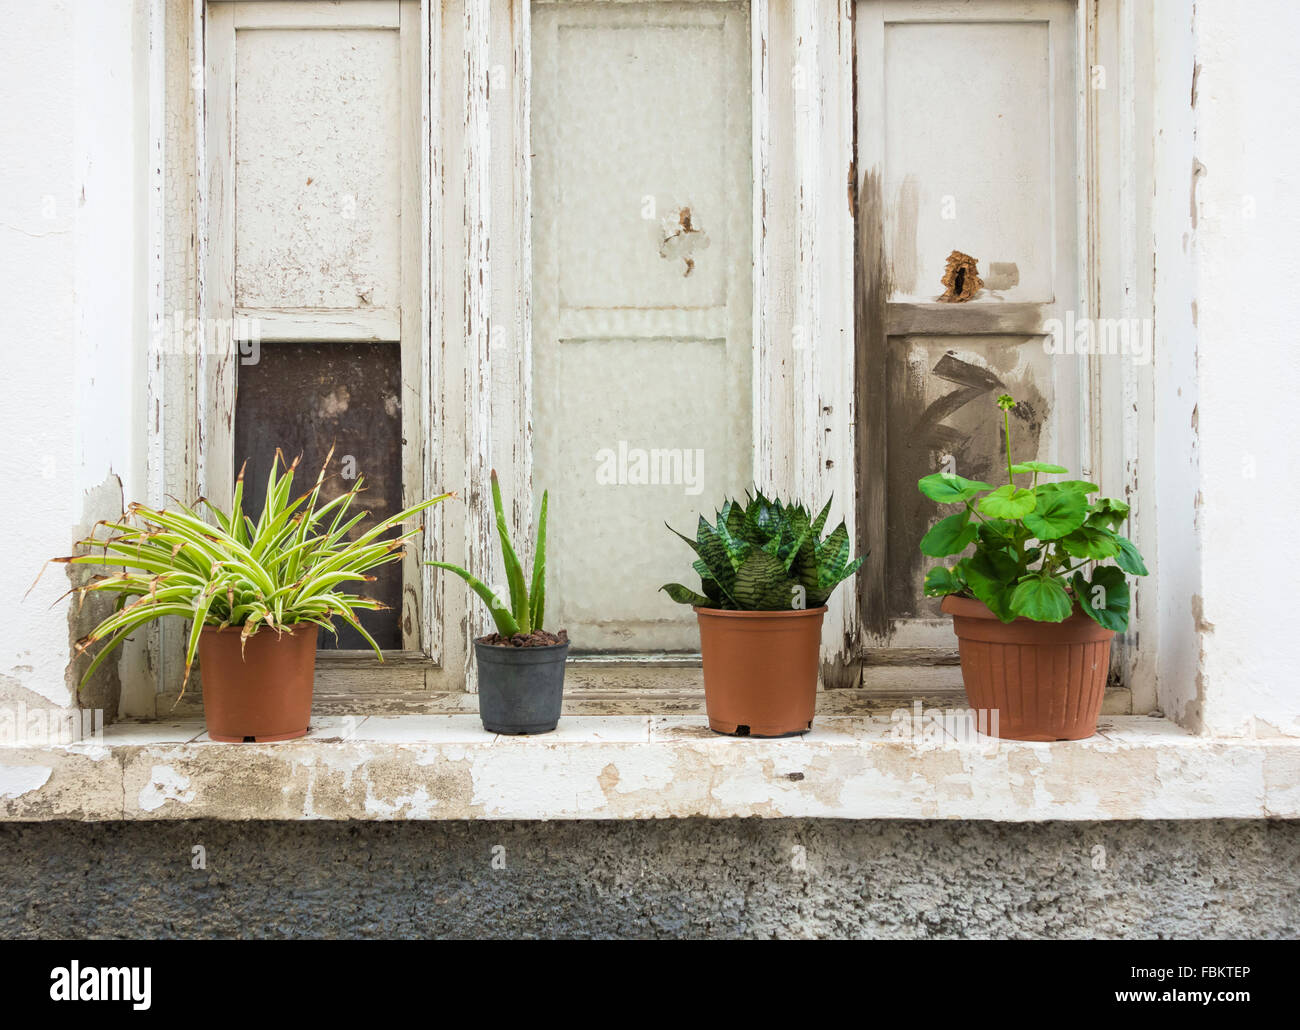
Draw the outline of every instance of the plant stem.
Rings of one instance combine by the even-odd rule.
[[[1008,476],[1008,480],[1014,487],[1014,478],[1012,472],[1012,463],[1011,445],[1009,429],[1009,409],[1004,409],[1004,433],[1006,448],[1006,455]]]

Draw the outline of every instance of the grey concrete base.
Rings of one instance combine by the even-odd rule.
[[[765,820],[555,823],[457,822],[423,823],[217,822],[198,820],[179,823],[15,823],[0,826],[0,937],[759,937],[1295,937],[1300,928],[1300,822],[1240,821],[1003,824],[987,822],[928,822]],[[207,869],[192,869],[199,846]]]

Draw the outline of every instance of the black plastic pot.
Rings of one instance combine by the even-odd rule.
[[[485,644],[475,640],[475,647],[478,666],[478,684],[480,715],[485,729],[490,732],[513,735],[545,733],[555,729],[560,716],[568,642],[544,647],[514,647]]]

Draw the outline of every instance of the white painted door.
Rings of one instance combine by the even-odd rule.
[[[875,643],[899,646],[951,646],[951,629],[920,587],[929,563],[916,548],[927,527],[942,514],[915,489],[917,478],[942,469],[997,484],[1006,480],[997,395],[1013,394],[1013,450],[1017,460],[1051,460],[1086,476],[1079,426],[1086,359],[1048,354],[1044,326],[1077,310],[1081,276],[1077,234],[1079,73],[1076,67],[1075,5],[1067,0],[978,0],[969,4],[860,0],[856,18],[859,199],[858,321],[860,440],[860,530],[873,551],[858,584],[864,623]],[[985,287],[967,302],[941,303],[946,259],[955,250],[976,258]]]
[[[699,512],[711,517],[724,495],[742,493],[753,480],[750,38],[747,3],[537,3],[532,8],[533,300],[533,481],[536,493],[549,489],[548,625],[566,628],[580,650],[627,652],[694,651],[699,645],[692,612],[657,591],[665,581],[695,582],[689,549],[667,531],[664,522],[692,536]]]

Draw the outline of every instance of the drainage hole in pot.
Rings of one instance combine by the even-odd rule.
[[[243,737],[243,742],[248,743],[252,742],[256,742],[256,737],[251,735]]]
[[[750,726],[742,724],[737,726],[734,736],[746,736],[750,735]]]

